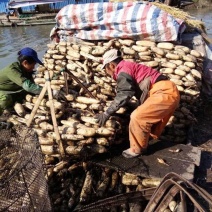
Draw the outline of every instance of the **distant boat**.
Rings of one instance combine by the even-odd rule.
[[[35,1],[31,0],[9,0],[8,4],[8,8],[17,8],[29,6],[36,5],[48,4],[53,3],[66,1],[64,0],[47,0],[43,1],[39,0]]]

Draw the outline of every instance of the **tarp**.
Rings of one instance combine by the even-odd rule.
[[[65,0],[47,0],[43,1],[39,0],[35,1],[31,0],[25,1],[27,0],[20,0],[14,1],[16,0],[10,0],[8,3],[8,7],[11,8],[16,8],[29,6],[36,5],[46,4],[59,2],[63,2]]]
[[[152,40],[157,42],[164,41],[175,41],[178,39],[178,35],[185,30],[185,26],[183,20],[177,19],[159,8],[149,3],[135,2],[107,2],[103,3],[93,3],[85,4],[67,5],[60,10],[56,17],[57,26],[52,31],[50,35],[53,39],[56,35],[64,39],[68,36],[75,36],[76,38],[88,40],[108,40],[114,38],[130,38]]]
[[[206,52],[204,64],[203,71],[203,82],[204,82],[202,86],[202,90],[206,98],[207,97],[212,103],[212,44],[205,45]]]

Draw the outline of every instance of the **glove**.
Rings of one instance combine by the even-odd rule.
[[[6,129],[7,130],[13,127],[13,124],[10,122],[0,122],[0,129]]]
[[[102,127],[103,125],[104,127],[104,125],[109,118],[111,116],[105,112],[103,113],[101,113],[95,116],[95,120],[96,118],[97,120],[98,125]]]
[[[66,101],[65,93],[63,91],[59,90],[53,90],[52,94],[53,92],[53,98],[55,98],[57,100],[62,100]]]

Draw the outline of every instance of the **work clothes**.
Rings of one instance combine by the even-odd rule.
[[[129,131],[130,149],[131,147],[132,152],[136,153],[140,153],[147,148],[150,134],[156,140],[161,134],[166,125],[170,118],[173,114],[179,103],[180,97],[179,92],[176,86],[173,82],[169,81],[161,80],[163,81],[156,82],[152,87],[149,92],[148,97],[143,104],[137,107],[132,113],[130,118]]]
[[[11,107],[15,102],[16,101],[22,101],[26,93],[39,94],[42,88],[42,87],[34,83],[33,76],[32,77],[33,72],[28,72],[24,71],[19,62],[15,62],[1,70],[0,71],[0,115],[4,109]]]
[[[151,85],[155,83],[156,79],[162,75],[157,71],[155,70],[150,67],[140,64],[123,60],[117,65],[113,78],[117,81],[117,87],[116,96],[114,100],[111,105],[106,112],[107,114],[111,115],[115,112],[121,107],[127,104],[132,97],[134,96],[138,99],[142,97],[142,101],[139,103],[143,103]]]
[[[117,82],[117,92],[116,96],[114,100],[110,106],[106,111],[106,113],[111,115],[115,112],[121,107],[127,104],[133,96],[140,100],[141,105],[139,106],[132,112],[129,127],[130,149],[135,153],[141,154],[146,147],[147,147],[150,134],[155,138],[159,137],[167,123],[169,119],[173,114],[179,103],[180,97],[179,92],[175,84],[162,75],[156,70],[151,68],[144,65],[126,61],[122,60],[117,66],[113,77]]]

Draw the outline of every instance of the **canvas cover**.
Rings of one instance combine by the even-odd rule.
[[[203,86],[202,90],[204,94],[208,99],[208,100],[212,101],[212,44],[207,45],[206,43],[205,47],[206,51],[206,56],[204,61],[203,78]]]
[[[38,1],[30,0],[9,0],[8,5],[9,8],[16,8],[29,6],[36,5],[47,4],[59,2],[63,2],[65,0],[36,0]]]
[[[56,27],[52,30],[51,35],[53,39],[56,35],[61,39],[66,39],[70,36],[74,36],[77,38],[87,40],[108,40],[114,38],[130,38],[151,40],[156,42],[165,41],[175,41],[178,39],[178,35],[185,30],[184,20],[176,19],[168,13],[149,3],[137,2],[106,2],[104,3],[95,3],[83,4],[67,5],[60,10],[56,17]]]

